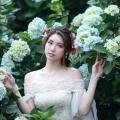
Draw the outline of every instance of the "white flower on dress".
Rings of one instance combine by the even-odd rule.
[[[25,117],[21,116],[16,118],[14,119],[16,120],[29,120]]]
[[[112,15],[110,16],[114,16],[119,13],[119,9],[117,5],[110,5],[106,8],[105,8],[104,12],[107,14]]]
[[[6,95],[6,89],[3,83],[0,81],[0,102]]]
[[[12,43],[10,48],[8,52],[12,60],[16,61],[17,62],[21,62],[25,56],[30,54],[30,49],[27,43],[27,42],[20,40],[14,40]]]
[[[43,33],[46,28],[46,25],[45,20],[44,22],[41,18],[37,17],[33,19],[32,22],[29,23],[28,28],[28,34],[30,35],[31,39],[36,39],[41,37],[42,35],[43,37]]]

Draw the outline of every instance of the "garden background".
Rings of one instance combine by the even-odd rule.
[[[69,58],[71,62],[71,66],[78,68],[84,73],[84,78],[86,89],[89,81],[91,67],[97,55],[105,59],[106,63],[103,76],[99,81],[95,95],[96,105],[97,103],[98,117],[99,120],[120,120],[120,56],[120,4],[119,0],[56,0],[0,0],[0,63],[1,67],[7,71],[12,73],[15,78],[20,90],[21,94],[24,95],[23,84],[25,74],[31,71],[42,68],[45,64],[45,56],[43,55],[42,42],[42,37],[44,37],[44,29],[59,26],[64,26],[68,27],[74,33],[75,45],[77,49],[76,54],[71,54]],[[2,83],[2,77],[5,77],[0,74],[0,120],[12,120],[19,116],[24,116],[28,119],[35,120],[41,120],[48,119],[46,118],[55,113],[52,107],[48,108],[46,111],[35,109],[31,115],[21,114],[17,106],[15,100],[17,99],[15,95],[9,91],[7,91]],[[20,119],[25,120],[25,118]]]

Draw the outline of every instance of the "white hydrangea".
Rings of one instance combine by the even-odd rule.
[[[6,95],[6,89],[3,83],[1,81],[0,83],[0,102]]]
[[[12,1],[10,0],[0,0],[0,4],[3,5],[11,5],[12,3]]]
[[[28,34],[30,35],[31,39],[36,39],[41,37],[42,36],[43,36],[44,29],[46,29],[46,25],[45,20],[44,22],[41,18],[37,17],[33,19],[32,22],[29,23],[28,28]]]
[[[119,9],[117,5],[109,5],[108,7],[104,9],[104,11],[105,13],[110,15],[113,16],[114,16],[119,13]]]
[[[86,32],[89,31],[87,32],[91,34],[88,35],[94,35],[98,36],[99,34],[99,32],[97,28],[91,27],[87,25],[84,24],[80,26],[77,30],[77,34],[81,33],[82,32]]]
[[[114,39],[118,44],[119,46],[120,44],[120,35],[116,36]]]
[[[15,120],[29,120],[25,117],[21,116],[20,117],[16,117]]]
[[[113,39],[108,39],[104,46],[104,48],[105,46],[109,53],[110,53],[114,55],[116,54],[119,48],[119,46],[115,40]]]
[[[13,61],[12,61],[10,56],[8,52],[6,52],[3,56],[1,62],[1,64],[2,68],[9,72],[12,72],[12,69],[15,68],[15,65]]]
[[[8,52],[10,56],[12,59],[13,60],[17,62],[21,62],[25,56],[30,54],[30,49],[26,41],[18,40],[14,40],[12,43],[10,48]]]
[[[95,45],[95,44],[100,43],[104,42],[103,41],[99,35],[99,32],[97,28],[95,28],[85,25],[80,26],[77,30],[77,33],[75,41],[75,46],[80,48],[84,51],[88,51],[92,50]]]
[[[79,68],[82,74],[85,85],[85,88],[87,88],[89,83],[90,77],[90,73],[88,69],[88,64],[86,63],[87,64],[82,64]]]
[[[82,24],[86,24],[90,26],[96,26],[101,24],[103,20],[103,18],[99,15],[93,14],[95,15],[85,15],[83,20],[82,23]]]
[[[78,14],[78,15],[74,17],[72,23],[70,24],[76,27],[79,27],[81,24],[84,17],[84,15],[82,14]]]
[[[55,22],[52,27],[53,28],[60,26],[64,26],[59,22]]]
[[[94,6],[90,6],[92,7],[87,8],[84,14],[87,15],[99,15],[103,14],[104,11],[103,10],[101,7]]]
[[[102,37],[96,36],[89,36],[89,37],[84,39],[84,43],[82,47],[83,47],[83,51],[88,51],[92,50],[95,45],[95,44],[100,43],[102,43],[104,41],[100,38]]]

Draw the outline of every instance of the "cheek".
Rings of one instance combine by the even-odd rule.
[[[64,56],[65,50],[64,49],[62,50],[57,51],[59,52],[59,56],[62,57]]]

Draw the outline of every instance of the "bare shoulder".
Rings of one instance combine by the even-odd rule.
[[[37,71],[32,71],[26,74],[24,78],[24,83],[28,83],[32,82],[33,79],[34,81],[35,76],[37,76],[39,71],[39,74],[41,70],[35,70]]]
[[[72,77],[76,79],[82,79],[82,77],[83,79],[82,74],[79,69],[71,67],[68,68],[71,75],[71,77]]]

